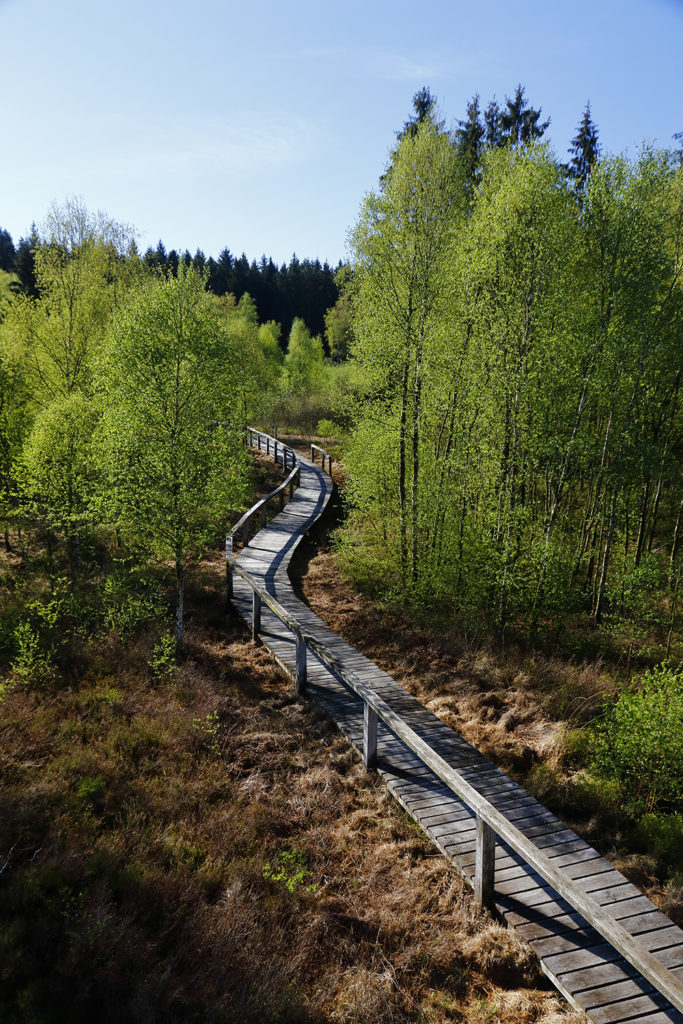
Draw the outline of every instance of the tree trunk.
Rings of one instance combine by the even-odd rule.
[[[669,563],[669,586],[672,585],[675,560],[677,551],[679,530],[681,515],[682,510],[683,512],[683,499],[679,506],[679,507],[673,533],[672,544]]]
[[[619,489],[615,487],[612,498],[609,523],[607,533],[597,595],[593,613],[596,624],[600,624],[602,618],[605,590],[610,558],[616,515],[616,508]]]
[[[421,373],[421,354],[422,344],[420,340],[417,347],[413,396],[412,454],[411,513],[411,582],[414,587],[417,583],[419,575],[418,554],[418,534],[419,530],[418,501],[420,453],[419,449],[420,431],[421,393],[422,382]]]
[[[177,598],[176,631],[176,644],[177,652],[182,652],[184,643],[184,570],[182,558],[182,552],[176,550],[176,564]]]
[[[405,585],[407,577],[407,520],[406,497],[406,428],[408,373],[408,363],[406,358],[402,383],[399,437],[399,518],[400,540],[400,564],[402,585]]]

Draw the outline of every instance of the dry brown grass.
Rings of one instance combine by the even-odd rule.
[[[3,700],[0,733],[0,918],[0,1016],[6,1022],[91,1021],[443,1021],[572,1022],[580,1020],[552,993],[525,946],[478,910],[467,887],[389,797],[375,777],[365,774],[357,756],[315,707],[295,699],[290,683],[276,673],[266,653],[246,642],[244,628],[223,612],[220,558],[195,566],[189,580],[188,654],[173,680],[155,683],[147,664],[155,637],[143,634],[126,646],[111,637],[92,642],[89,661],[78,677],[58,678],[48,687],[19,685]],[[316,891],[269,881],[263,870],[284,850],[296,851]]]

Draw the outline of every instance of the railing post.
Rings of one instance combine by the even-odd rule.
[[[476,820],[476,850],[475,873],[475,898],[483,906],[489,906],[493,905],[494,888],[496,833],[477,813]]]
[[[229,534],[226,538],[225,546],[226,564],[226,599],[229,604],[233,596],[233,575],[230,560],[232,558],[233,550],[233,540],[232,535]]]
[[[328,454],[328,471],[330,476],[332,476],[332,459],[331,455]]]
[[[274,444],[274,460],[277,464],[278,458],[278,441],[279,440],[275,439]]]
[[[280,510],[281,512],[284,508],[285,494],[285,489],[283,488],[279,493],[279,498]]]
[[[311,460],[314,464],[315,462],[315,449],[313,444],[311,442]]]
[[[270,456],[270,438],[267,434],[266,437],[266,454]]]
[[[261,509],[260,516],[260,523],[262,530],[266,524],[266,514],[267,510],[265,502]]]
[[[305,692],[307,677],[307,649],[305,641],[301,633],[297,631],[296,636],[296,660],[295,681],[297,694],[301,695]]]
[[[258,636],[261,630],[261,598],[254,589],[253,594],[253,604],[252,627],[252,639],[255,643],[258,640]]]
[[[242,529],[242,542],[243,548],[247,546],[249,538],[249,518],[244,523]]]
[[[375,767],[377,755],[377,743],[378,717],[376,711],[365,701],[364,706],[363,747],[363,764],[365,769],[369,771]]]

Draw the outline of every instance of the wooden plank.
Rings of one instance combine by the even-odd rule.
[[[657,993],[650,993],[615,1003],[599,1006],[592,1009],[590,1015],[595,1024],[614,1024],[643,1018],[647,1019],[646,1015],[656,1013],[666,1006],[666,1001]]]

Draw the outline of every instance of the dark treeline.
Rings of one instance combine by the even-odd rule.
[[[325,312],[337,302],[338,291],[335,281],[336,270],[318,260],[299,260],[294,253],[289,263],[278,266],[264,254],[259,261],[249,261],[245,254],[235,258],[226,247],[217,259],[206,257],[200,248],[192,256],[187,249],[182,254],[174,249],[168,250],[160,240],[155,249],[150,246],[140,258],[147,267],[169,272],[175,277],[181,264],[198,270],[207,276],[209,290],[219,296],[232,293],[238,301],[246,292],[254,299],[261,322],[274,321],[281,324],[283,342],[288,337],[295,317],[302,319],[313,334],[323,335],[325,330]],[[23,293],[35,297],[37,293],[35,273],[35,248],[39,241],[34,225],[29,235],[21,239],[16,247],[8,231],[0,228],[0,270],[16,273],[18,280],[17,286]]]

